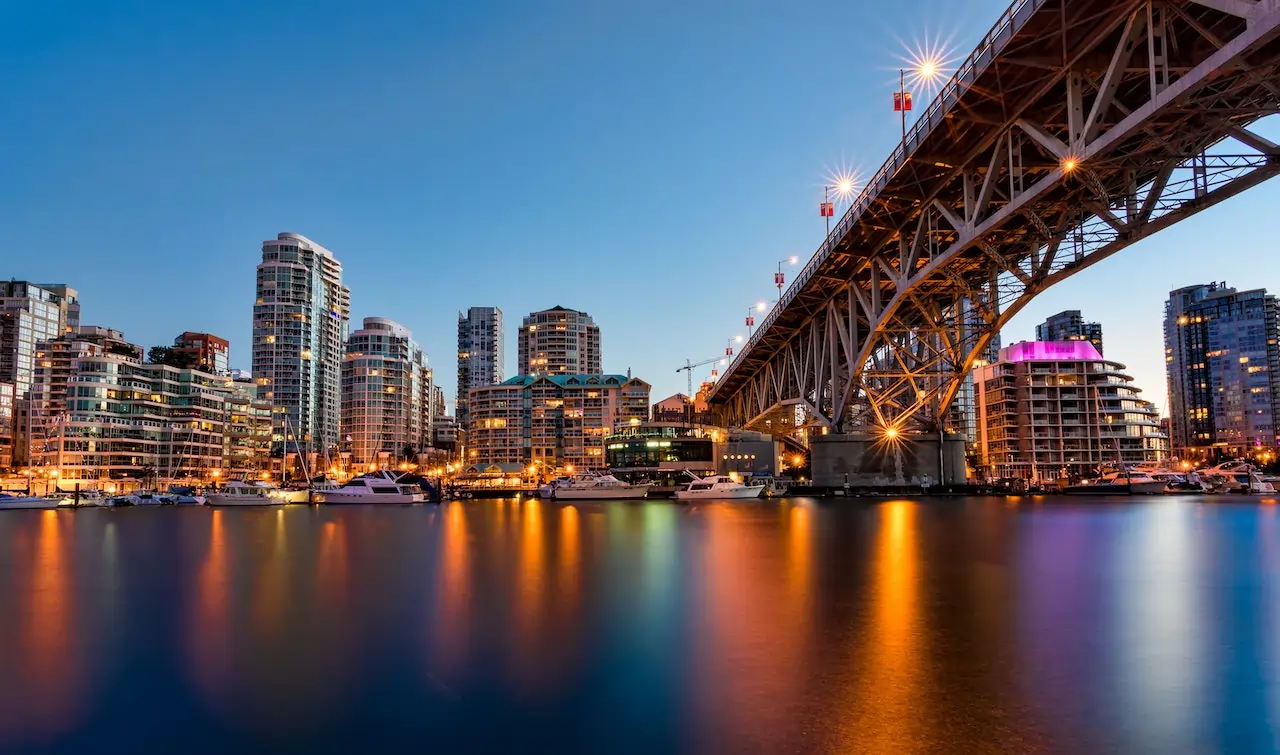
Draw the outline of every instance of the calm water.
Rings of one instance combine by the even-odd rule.
[[[745,505],[474,503],[411,507],[296,507],[254,510],[160,509],[0,512],[0,752],[239,752],[270,747],[275,751],[836,752],[1266,753],[1280,750],[1280,504],[1184,498],[1132,504],[1019,500],[752,503]]]

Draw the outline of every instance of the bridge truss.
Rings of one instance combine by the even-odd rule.
[[[940,430],[963,381],[1004,324],[1045,288],[1179,221],[1280,173],[1280,148],[1248,127],[1280,107],[1280,0],[1018,0],[966,61],[866,188],[718,383],[710,399],[721,423],[785,433],[796,425],[799,406],[808,422],[836,431],[879,428]]]

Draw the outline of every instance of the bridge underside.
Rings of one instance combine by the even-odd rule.
[[[1244,0],[1026,0],[1015,5],[925,113],[903,147],[890,158],[718,384],[710,400],[722,423],[784,434],[806,426],[833,431],[881,428],[940,429],[965,378],[1007,321],[1044,289],[1163,229],[1280,173],[1280,147],[1248,129],[1253,122],[1280,109],[1280,2]]]

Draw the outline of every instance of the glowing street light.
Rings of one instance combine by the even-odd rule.
[[[844,172],[828,178],[830,183],[824,185],[824,200],[821,206],[821,215],[825,218],[827,235],[830,236],[830,223],[834,213],[834,205],[831,201],[830,192],[835,192],[837,198],[845,202],[857,191],[859,182],[857,174],[848,172]]]
[[[894,110],[901,113],[902,133],[904,145],[906,134],[906,113],[912,109],[912,91],[906,88],[906,80],[910,78],[913,87],[927,92],[935,88],[940,81],[948,75],[950,60],[943,45],[926,45],[925,49],[913,51],[905,60],[906,66],[899,68],[900,80],[899,92],[894,94]]]

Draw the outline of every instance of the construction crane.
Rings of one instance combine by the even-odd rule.
[[[727,344],[724,355],[693,363],[686,359],[686,364],[677,369],[677,373],[684,371],[687,373],[687,396],[691,399],[693,398],[692,379],[692,370],[701,367],[711,364],[727,360],[733,356],[733,349],[731,344]]]

